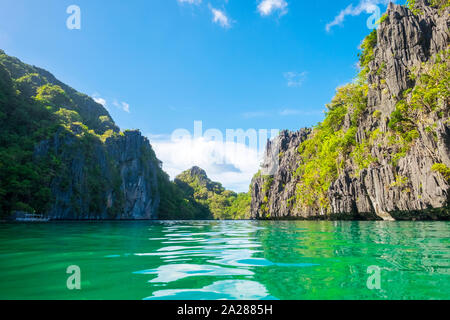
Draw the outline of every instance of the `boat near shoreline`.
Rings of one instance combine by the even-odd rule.
[[[14,217],[14,221],[21,222],[46,222],[50,221],[50,218],[43,216],[45,215],[40,214],[23,212],[17,212],[13,215]]]

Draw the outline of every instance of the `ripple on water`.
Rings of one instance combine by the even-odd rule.
[[[189,277],[202,276],[251,276],[255,274],[251,271],[246,269],[231,268],[227,268],[219,266],[209,265],[183,264],[171,264],[169,265],[163,265],[155,269],[152,269],[134,272],[135,274],[150,275],[157,274],[156,278],[149,281],[151,283],[168,283]]]
[[[212,284],[199,289],[184,289],[160,290],[153,292],[153,295],[144,299],[145,300],[158,300],[162,299],[171,300],[221,300],[225,299],[236,300],[275,300],[275,297],[270,296],[266,288],[258,282],[246,280],[227,280],[223,281],[217,281]]]
[[[413,223],[343,222],[184,222],[174,222],[98,223],[54,223],[40,225],[18,224],[0,225],[0,299],[143,299],[271,299],[275,297],[281,299],[448,299],[450,295],[450,222]],[[82,290],[75,294],[66,287],[66,267],[75,264],[82,268]],[[366,285],[368,277],[367,270],[368,266],[380,266],[382,291],[369,290]]]

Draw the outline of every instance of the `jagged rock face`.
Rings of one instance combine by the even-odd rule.
[[[287,217],[309,219],[331,219],[336,218],[393,220],[394,219],[428,219],[432,218],[449,219],[448,208],[450,193],[448,181],[440,174],[431,169],[434,163],[441,163],[450,168],[450,131],[447,108],[446,117],[432,119],[436,125],[435,134],[428,132],[423,124],[418,124],[419,137],[409,151],[394,165],[391,160],[392,149],[387,141],[381,142],[371,147],[370,153],[378,161],[359,172],[351,161],[346,162],[337,179],[331,185],[328,191],[330,210],[327,215],[318,208],[292,206],[289,200],[296,196],[296,183],[292,174],[302,160],[298,153],[298,146],[302,141],[296,133],[283,132],[276,142],[286,147],[280,157],[280,168],[271,178],[256,176],[252,183],[252,217],[257,219],[266,217],[275,218]],[[410,76],[412,69],[431,59],[437,53],[447,49],[449,44],[449,7],[440,12],[429,6],[427,0],[416,1],[420,14],[414,14],[408,8],[390,3],[386,18],[381,24],[377,33],[377,44],[374,50],[374,57],[369,66],[367,105],[363,115],[358,119],[356,138],[357,143],[362,143],[371,131],[378,129],[382,132],[388,132],[389,118],[404,91],[414,87],[415,83]],[[405,184],[397,183],[398,177],[405,177]],[[380,112],[380,116],[373,116],[375,111]],[[344,126],[349,126],[349,118]]]
[[[337,213],[357,212],[364,213],[374,212],[383,219],[390,219],[389,215],[393,215],[397,218],[402,218],[401,212],[421,211],[430,208],[440,208],[447,205],[449,192],[447,183],[441,176],[430,169],[435,162],[445,163],[449,167],[449,129],[443,120],[438,120],[439,126],[437,130],[439,137],[436,141],[423,127],[419,127],[420,137],[407,155],[399,161],[398,168],[394,168],[382,153],[385,146],[372,148],[372,154],[380,161],[380,165],[363,170],[358,178],[349,178],[350,167],[330,188],[329,195],[332,205],[332,212]],[[448,9],[442,14],[438,14],[438,10],[428,7],[425,2],[417,7],[423,14],[415,15],[408,8],[390,3],[385,22],[380,26],[377,36],[377,45],[374,51],[375,57],[370,66],[371,70],[377,70],[383,66],[384,70],[379,73],[371,73],[368,80],[369,86],[367,116],[359,123],[358,142],[365,138],[364,131],[379,125],[386,132],[387,121],[382,122],[370,116],[376,110],[380,110],[386,118],[393,112],[398,99],[402,92],[414,86],[414,82],[409,76],[412,69],[429,60],[434,54],[446,49],[449,42],[448,33],[449,22],[448,18]],[[404,192],[404,188],[389,188],[396,181],[395,174],[409,178],[408,188],[410,192]]]
[[[296,169],[298,165],[298,161],[301,161],[297,150],[301,143],[306,140],[311,132],[309,129],[303,129],[297,132],[282,131],[278,137],[273,141],[269,141],[266,150],[266,155],[263,167],[263,171],[268,170],[267,173],[271,173],[272,179],[268,182],[264,172],[257,174],[252,181],[252,202],[251,207],[252,217],[258,219],[265,218],[269,213],[272,218],[280,218],[292,216],[291,203],[292,199],[296,194],[296,182],[293,178],[293,173]],[[270,189],[269,197],[267,197],[267,189]],[[268,172],[275,169],[274,173]]]
[[[449,35],[448,31],[450,24],[448,17],[448,7],[444,13],[439,14],[439,11],[430,7],[422,0],[422,4],[415,4],[422,14],[416,15],[408,8],[390,3],[387,12],[386,20],[379,26],[377,37],[377,45],[375,49],[375,58],[369,67],[373,70],[377,70],[383,66],[386,70],[381,74],[373,73],[369,75],[369,84],[379,83],[381,77],[385,79],[388,92],[370,88],[368,96],[368,106],[381,106],[380,111],[389,116],[397,102],[391,96],[398,96],[405,90],[412,87],[414,83],[409,77],[411,68],[429,60],[431,56],[446,48],[449,42]]]
[[[108,138],[105,143],[98,141],[91,141],[86,149],[81,145],[75,135],[59,132],[50,139],[42,142],[36,147],[34,157],[37,161],[50,153],[55,155],[60,159],[62,168],[51,183],[53,199],[47,216],[52,219],[156,219],[159,202],[159,197],[157,173],[160,168],[152,150],[149,141],[137,131],[126,131],[123,135]],[[73,132],[77,132],[75,127]]]
[[[36,211],[52,219],[150,219],[157,218],[160,200],[159,178],[165,177],[160,164],[148,140],[137,131],[129,131],[121,132],[105,108],[86,95],[79,92],[58,80],[48,71],[26,64],[0,50],[0,118],[2,126],[2,142],[10,137],[12,145],[1,143],[0,150],[4,160],[18,153],[18,166],[4,167],[5,161],[0,164],[2,200],[0,215],[9,215],[18,208],[22,211]],[[12,201],[4,201],[6,193]],[[27,116],[34,120],[28,122]],[[22,187],[15,189],[14,184]],[[15,183],[3,183],[9,180]],[[9,109],[15,112],[4,112]]]
[[[157,171],[162,169],[158,165],[153,151],[147,138],[143,137],[140,132],[134,131],[127,131],[124,136],[107,140],[106,143],[108,153],[112,158],[119,170],[122,183],[120,188],[123,193],[125,201],[123,213],[120,218],[137,219],[152,219],[157,218],[157,209],[160,202],[158,188]]]

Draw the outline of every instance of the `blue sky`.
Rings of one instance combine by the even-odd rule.
[[[366,24],[377,7],[384,13],[387,0],[304,1],[300,0],[135,0],[130,2],[115,0],[2,0],[0,7],[0,48],[26,62],[47,69],[62,81],[80,91],[92,96],[105,105],[118,125],[123,129],[139,129],[150,139],[167,171],[173,176],[194,164],[203,166],[212,178],[237,191],[246,191],[252,175],[258,171],[258,162],[242,155],[232,157],[230,166],[216,166],[208,153],[215,152],[208,141],[201,140],[195,145],[187,145],[169,139],[174,130],[181,128],[193,131],[194,121],[202,121],[203,129],[214,128],[223,132],[227,129],[286,129],[295,130],[314,125],[323,119],[323,110],[334,94],[336,87],[351,81],[357,72],[357,55],[359,43],[371,31]],[[81,8],[81,30],[70,30],[66,27],[67,7],[74,4]]]

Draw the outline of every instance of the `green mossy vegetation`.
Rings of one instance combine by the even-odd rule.
[[[195,167],[184,172],[176,177],[173,186],[165,177],[165,185],[168,186],[172,195],[169,200],[171,209],[160,212],[160,219],[173,219],[175,214],[177,219],[208,219],[225,220],[248,219],[250,216],[250,209],[251,197],[249,193],[237,193],[227,190],[219,183],[211,181],[206,175],[205,171]],[[167,204],[160,206],[166,208]]]
[[[450,181],[450,168],[448,167],[444,164],[440,163],[437,163],[433,165],[431,169],[435,172],[439,172],[443,177],[445,179],[448,181]]]
[[[5,217],[14,211],[20,211],[45,213],[54,201],[53,190],[57,189],[63,192],[71,190],[72,198],[67,206],[75,216],[88,213],[92,216],[100,216],[106,209],[109,218],[114,218],[121,214],[124,206],[124,195],[121,189],[122,179],[116,164],[103,149],[107,147],[108,139],[116,139],[122,137],[126,132],[121,132],[105,109],[87,96],[79,93],[56,79],[47,71],[23,63],[0,50],[0,217]],[[157,185],[152,185],[153,197],[160,200],[159,217],[163,219],[242,219],[249,218],[251,197],[248,193],[240,194],[225,190],[220,184],[209,182],[205,186],[195,176],[192,180],[184,173],[173,183],[160,167],[160,163],[151,147],[143,149],[141,161],[147,173],[151,165],[157,169]],[[78,159],[82,164],[81,173],[85,178],[82,183],[72,177],[71,168],[73,159]],[[43,142],[45,151],[35,153]],[[53,141],[58,141],[58,148],[53,147]],[[112,194],[111,199],[106,199],[106,194]],[[97,159],[102,155],[106,155],[106,159]],[[101,168],[99,162],[105,163]]]
[[[439,13],[442,13],[445,9],[446,8],[450,7],[450,0],[432,0],[429,2],[430,6],[439,9]],[[416,4],[416,0],[407,0],[406,5],[415,15],[418,15],[423,14],[423,11],[418,8]]]
[[[106,208],[105,188],[113,188],[116,202],[109,210],[111,214],[117,214],[121,210],[123,198],[120,191],[120,182],[117,176],[108,178],[104,176],[95,157],[96,147],[102,147],[106,138],[121,134],[106,110],[86,95],[81,94],[57,80],[47,71],[23,63],[17,59],[9,56],[0,50],[0,217],[8,216],[12,211],[22,211],[44,213],[49,209],[49,205],[54,201],[52,189],[57,188],[63,191],[73,188],[73,194],[88,203],[90,213],[97,214]],[[82,170],[86,178],[86,185],[72,185],[68,157],[80,155],[87,160]],[[71,201],[71,209],[76,215],[82,212],[78,202],[74,197]],[[43,142],[47,142],[48,147],[41,153],[36,154],[36,148]],[[56,138],[61,141],[58,151],[48,145]],[[108,167],[114,172],[114,167],[110,159],[107,159]],[[70,148],[62,142],[67,139],[73,142]]]
[[[58,160],[51,156],[44,164],[40,164],[32,162],[34,147],[37,142],[50,136],[58,127],[55,123],[56,115],[38,100],[24,96],[18,88],[24,86],[25,78],[21,78],[19,86],[4,65],[4,55],[0,50],[0,216],[5,216],[15,210],[32,212],[45,210],[52,194],[49,187],[50,180],[58,165]]]
[[[316,126],[312,134],[311,138],[302,143],[298,150],[301,156],[301,163],[294,175],[298,179],[296,204],[301,206],[322,208],[325,211],[329,209],[329,201],[327,196],[327,192],[332,182],[336,180],[352,150],[356,145],[357,120],[365,109],[367,105],[367,92],[368,88],[366,84],[357,82],[339,88],[331,104],[327,105],[328,111],[324,121]],[[353,154],[356,159],[359,155],[359,149],[355,148]],[[344,124],[347,117],[351,119],[349,125],[345,126]]]
[[[405,156],[410,149],[414,142],[420,135],[419,128],[426,123],[432,122],[431,126],[426,127],[425,131],[430,133],[435,134],[434,128],[437,126],[432,117],[443,118],[445,113],[448,117],[449,107],[450,77],[448,61],[450,54],[450,49],[439,53],[429,62],[421,66],[420,69],[415,68],[410,75],[410,78],[416,82],[415,87],[404,92],[402,99],[397,102],[395,110],[391,114],[388,126],[391,130],[389,133],[390,144],[399,146],[398,151],[393,157],[392,164],[396,165],[399,159]]]
[[[406,156],[411,147],[420,135],[419,127],[436,116],[440,118],[448,117],[449,107],[449,73],[448,66],[449,50],[442,52],[416,70],[411,71],[411,78],[415,83],[414,87],[404,92],[399,99],[394,112],[387,119],[381,119],[382,113],[378,110],[372,111],[372,116],[379,121],[388,121],[388,131],[383,133],[379,127],[369,132],[365,132],[360,135],[360,142],[357,142],[356,135],[361,129],[358,124],[367,107],[368,84],[367,80],[370,73],[382,74],[385,68],[385,64],[376,70],[371,70],[370,64],[374,58],[374,52],[377,42],[377,33],[375,29],[362,43],[361,47],[362,51],[359,55],[359,61],[361,70],[354,82],[337,89],[336,95],[327,107],[328,110],[324,121],[315,127],[310,138],[301,144],[298,150],[301,159],[294,176],[297,182],[297,192],[295,201],[291,200],[289,205],[307,208],[314,208],[326,213],[330,213],[330,205],[328,195],[328,191],[331,185],[338,177],[345,165],[349,163],[353,164],[355,177],[359,176],[361,171],[380,161],[371,153],[374,147],[395,150],[392,154],[385,152],[384,156],[391,159],[391,165],[397,166],[399,160]],[[433,169],[448,178],[448,172],[441,164],[437,164]],[[395,186],[403,186],[404,179],[399,178]],[[434,132],[435,124],[426,129]]]
[[[377,31],[375,28],[363,41],[361,45],[361,53],[358,54],[359,58],[359,62],[361,70],[360,75],[359,74],[360,79],[366,79],[367,76],[370,71],[369,64],[374,58],[374,49],[377,43]]]

